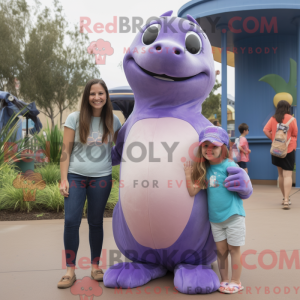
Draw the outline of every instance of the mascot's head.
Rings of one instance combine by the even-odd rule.
[[[188,15],[186,19],[171,17],[172,10],[145,25],[135,38],[124,58],[123,64],[126,76],[131,87],[136,97],[136,102],[147,101],[150,106],[171,106],[183,104],[192,101],[198,101],[200,105],[205,99],[213,87],[215,82],[214,62],[210,43],[207,37],[195,19]]]

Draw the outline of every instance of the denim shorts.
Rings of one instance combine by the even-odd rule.
[[[227,243],[232,246],[241,246],[245,245],[245,235],[246,231],[245,222],[245,218],[246,217],[235,214],[230,217],[226,220],[220,223],[212,223],[211,221],[211,226],[212,232],[214,239],[215,242],[219,242],[224,240],[227,239]]]

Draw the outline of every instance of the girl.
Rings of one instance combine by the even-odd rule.
[[[217,257],[218,265],[221,277],[221,282],[219,290],[224,293],[236,293],[244,289],[240,282],[240,278],[242,267],[240,259],[240,246],[245,245],[245,212],[243,207],[243,203],[237,193],[228,191],[225,186],[225,178],[228,176],[226,168],[238,165],[228,159],[228,153],[229,140],[227,132],[220,127],[213,126],[209,126],[200,133],[200,143],[196,162],[192,167],[190,162],[185,163],[184,167],[186,178],[188,192],[192,198],[202,189],[207,189],[209,218],[213,235],[217,248]],[[230,283],[228,276],[228,251],[231,255],[232,277]]]
[[[61,279],[58,284],[58,288],[66,288],[72,286],[76,279],[74,270],[75,268],[77,251],[79,246],[79,227],[81,222],[83,209],[86,198],[88,199],[88,208],[89,240],[91,252],[91,277],[99,281],[103,279],[103,270],[98,268],[103,240],[103,216],[105,207],[111,190],[112,182],[111,143],[113,139],[116,142],[118,130],[122,127],[119,119],[112,113],[112,106],[107,87],[104,81],[100,79],[94,79],[87,82],[83,94],[80,112],[74,112],[69,115],[64,125],[63,150],[60,163],[61,175],[60,193],[64,196],[65,221],[64,228],[64,240],[67,270],[66,274]]]
[[[295,161],[295,152],[297,144],[297,137],[298,131],[296,119],[291,120],[290,110],[291,106],[286,100],[282,100],[278,102],[275,114],[269,120],[265,126],[263,131],[267,137],[273,141],[275,137],[276,130],[279,123],[285,123],[291,122],[289,125],[289,129],[287,133],[287,141],[291,138],[290,142],[288,146],[287,154],[285,158],[281,158],[271,155],[272,159],[272,164],[276,166],[278,170],[279,186],[283,196],[282,204],[284,209],[290,209],[289,205],[291,205],[290,197],[290,193],[292,186],[292,174],[294,169]]]

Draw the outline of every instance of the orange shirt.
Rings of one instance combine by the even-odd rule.
[[[291,140],[288,147],[288,151],[287,152],[289,153],[296,149],[297,145],[297,137],[298,131],[296,119],[294,119],[291,123],[290,122],[289,129],[287,133],[287,141],[291,136]],[[271,117],[269,121],[267,123],[264,128],[264,130],[271,132],[272,136],[272,141],[274,140],[276,131],[277,129],[277,125],[278,123],[274,117]],[[288,122],[292,116],[286,113],[282,122],[284,124]]]

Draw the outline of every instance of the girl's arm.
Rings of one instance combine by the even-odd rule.
[[[192,183],[191,174],[192,176],[192,168],[191,161],[190,163],[189,161],[184,164],[185,175],[186,177],[186,185],[190,196],[192,197],[196,195],[201,189],[198,185]]]
[[[63,150],[61,156],[60,162],[61,180],[61,184],[60,189],[63,193],[64,196],[68,196],[69,188],[69,184],[67,178],[68,171],[70,159],[70,156],[72,151],[74,140],[75,135],[75,131],[73,129],[66,127],[64,127],[63,144]]]
[[[190,196],[192,197],[196,195],[201,189],[197,184],[193,184],[191,178],[186,176],[186,185]]]

